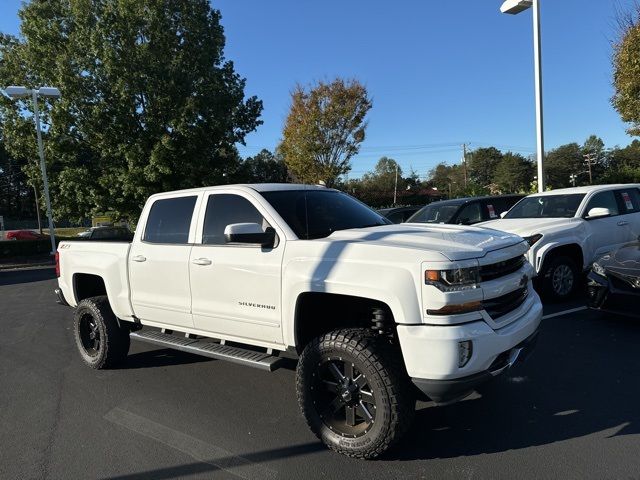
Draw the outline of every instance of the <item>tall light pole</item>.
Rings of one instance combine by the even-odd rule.
[[[505,0],[500,9],[502,13],[511,14],[517,14],[532,7],[533,13],[533,32],[534,54],[535,93],[536,111],[536,133],[537,166],[538,188],[538,192],[544,192],[545,188],[544,163],[543,109],[542,94],[542,76],[541,53],[540,14],[540,0]]]
[[[53,219],[49,191],[48,179],[46,169],[43,144],[41,130],[40,117],[38,103],[38,97],[41,96],[51,98],[59,98],[61,94],[57,88],[49,87],[43,87],[31,89],[24,86],[10,86],[5,89],[6,94],[13,99],[31,96],[33,102],[34,120],[37,136],[38,149],[40,160],[40,165],[43,181],[44,193],[48,219],[51,244],[51,254],[53,255],[56,251]]]

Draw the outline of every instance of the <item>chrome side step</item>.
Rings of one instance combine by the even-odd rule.
[[[210,339],[197,339],[164,333],[157,331],[138,331],[129,333],[131,339],[145,342],[190,353],[228,361],[264,370],[271,371],[277,369],[282,358],[271,355],[266,353],[223,344],[211,341]]]

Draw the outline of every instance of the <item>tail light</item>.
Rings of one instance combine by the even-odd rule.
[[[57,250],[55,253],[55,272],[57,277],[60,277],[60,264],[59,253]]]

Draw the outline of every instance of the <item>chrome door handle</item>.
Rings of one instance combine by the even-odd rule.
[[[624,226],[629,224],[629,222],[627,221],[620,221],[616,224],[619,226]]]
[[[132,261],[138,262],[142,262],[146,261],[146,257],[145,257],[141,255],[136,255],[131,258]]]
[[[192,260],[192,263],[198,265],[205,266],[213,264],[211,263],[213,262],[209,259],[205,258],[199,258]]]

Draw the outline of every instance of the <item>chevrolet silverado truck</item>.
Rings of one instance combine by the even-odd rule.
[[[528,260],[534,268],[542,290],[551,299],[562,300],[571,295],[578,283],[577,279],[579,274],[588,270],[597,258],[630,242],[637,240],[640,233],[640,184],[619,184],[565,188],[532,195],[521,200],[500,219],[482,223],[477,225],[517,234],[526,239],[531,247],[528,253]]]
[[[152,195],[144,207],[132,242],[61,242],[57,254],[58,302],[75,307],[73,330],[80,357],[90,368],[107,368],[126,360],[131,339],[269,370],[296,359],[296,389],[299,406],[311,430],[331,449],[353,457],[374,458],[398,441],[411,424],[417,398],[430,399],[438,403],[450,403],[471,393],[478,385],[506,370],[532,348],[541,318],[541,303],[531,284],[532,268],[525,259],[528,243],[516,235],[472,227],[449,225],[395,225],[347,194],[320,186],[266,184],[210,187]]]

